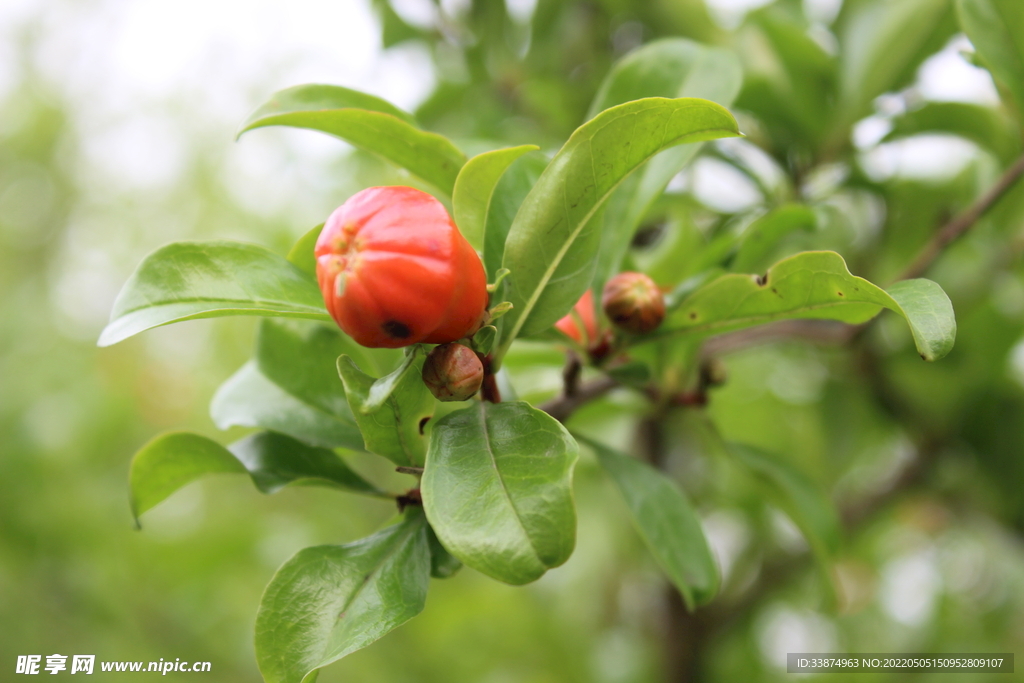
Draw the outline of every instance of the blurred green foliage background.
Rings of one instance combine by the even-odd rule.
[[[277,88],[316,80],[366,89],[415,111],[424,126],[451,136],[467,151],[534,142],[550,153],[583,121],[600,81],[616,58],[653,39],[675,35],[734,49],[744,65],[744,86],[734,108],[748,139],[712,144],[673,184],[633,246],[631,263],[676,283],[694,267],[687,254],[719,234],[741,230],[764,208],[795,199],[814,207],[818,228],[785,241],[774,256],[815,248],[838,249],[855,273],[881,283],[895,276],[940,225],[991,186],[1020,150],[1020,126],[985,72],[971,63],[952,3],[945,0],[835,0],[758,2],[682,0],[374,0],[333,3],[162,3],[119,0],[15,0],[0,7],[0,666],[6,680],[18,654],[96,654],[99,660],[187,659],[212,661],[213,681],[258,681],[251,634],[260,593],[277,566],[305,545],[349,541],[369,534],[394,513],[389,505],[306,487],[263,497],[241,476],[193,484],[144,517],[142,532],[132,529],[125,486],[131,453],[158,431],[186,428],[227,442],[244,432],[217,433],[205,412],[213,390],[249,357],[254,320],[193,321],[152,331],[110,349],[94,346],[119,287],[146,253],[171,240],[221,238],[262,243],[280,252],[354,192],[367,186],[413,182],[374,158],[312,133],[267,129],[233,145],[235,125]],[[697,502],[724,575],[724,592],[688,636],[697,664],[681,680],[784,680],[785,652],[1010,652],[1024,644],[1024,232],[1024,189],[1017,188],[929,271],[953,299],[959,326],[955,351],[935,365],[920,362],[900,321],[885,316],[847,347],[782,339],[724,355],[729,377],[705,410],[679,409],[669,417],[666,444],[678,479]],[[567,564],[528,588],[507,588],[466,569],[452,581],[434,581],[425,613],[380,642],[326,669],[319,680],[536,682],[661,680],[683,639],[666,627],[672,610],[665,583],[627,521],[617,494],[586,457],[577,468],[578,550]],[[846,545],[831,577],[823,582],[791,520],[764,501],[756,484],[715,456],[708,420],[728,438],[758,445],[789,458],[832,494],[847,523]],[[578,413],[572,425],[626,449],[634,447],[642,403],[622,390]],[[507,362],[521,396],[539,401],[559,390],[562,355],[552,346],[523,344]],[[364,471],[388,475],[365,455]]]

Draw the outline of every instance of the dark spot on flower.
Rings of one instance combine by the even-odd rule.
[[[394,320],[389,320],[382,325],[382,329],[391,337],[401,339],[405,339],[411,336],[412,332],[410,328],[401,322]]]

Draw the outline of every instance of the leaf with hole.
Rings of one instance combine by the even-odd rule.
[[[955,343],[956,324],[951,303],[939,285],[929,280],[921,279],[898,282],[885,291],[868,281],[850,274],[841,256],[833,251],[802,252],[781,261],[770,268],[765,276],[734,274],[724,275],[699,288],[679,304],[652,337],[673,333],[712,335],[783,319],[829,319],[854,324],[864,323],[876,316],[884,307],[901,315],[909,324],[919,354],[926,360],[936,360],[946,355]]]
[[[766,261],[775,251],[778,244],[788,235],[799,230],[810,231],[816,227],[816,217],[812,208],[799,204],[786,204],[773,209],[750,224],[743,233],[735,256],[729,266],[732,271],[745,273],[756,272],[770,265],[770,261]]]

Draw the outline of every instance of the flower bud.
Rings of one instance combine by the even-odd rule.
[[[602,298],[602,308],[613,324],[623,330],[635,334],[644,334],[652,331],[659,326],[665,315],[665,305],[663,296],[657,285],[646,274],[635,272],[623,272],[610,279],[604,287]]]
[[[424,383],[435,397],[442,401],[463,401],[469,399],[480,389],[484,375],[483,365],[475,352],[467,346],[453,342],[437,346],[428,355],[423,367],[422,376]]]

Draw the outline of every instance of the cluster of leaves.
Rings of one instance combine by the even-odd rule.
[[[620,490],[646,544],[691,608],[709,602],[719,589],[719,575],[692,504],[673,480],[648,464],[565,429],[557,420],[523,400],[440,408],[419,381],[422,352],[361,349],[330,324],[313,275],[312,250],[319,226],[300,239],[286,259],[255,245],[222,242],[174,243],[149,256],[125,286],[100,343],[110,344],[152,327],[190,319],[232,315],[262,315],[254,358],[222,386],[210,408],[215,424],[261,430],[228,447],[194,434],[172,433],[155,438],[136,455],[131,474],[133,511],[140,515],[189,482],[213,472],[246,472],[268,494],[290,483],[324,485],[363,495],[395,498],[405,507],[398,522],[351,545],[308,547],[283,566],[268,587],[257,620],[257,655],[268,681],[300,681],[415,616],[424,606],[429,578],[449,578],[462,563],[508,584],[529,583],[568,558],[574,547],[576,521],[570,481],[581,443],[592,451]],[[587,119],[550,159],[533,145],[499,148],[467,158],[449,139],[421,128],[414,117],[375,97],[334,86],[303,86],[280,92],[250,117],[242,131],[279,124],[322,131],[384,158],[431,185],[451,206],[460,229],[480,252],[492,281],[508,272],[492,299],[513,303],[485,340],[498,369],[518,338],[551,339],[550,328],[584,293],[642,258],[630,247],[639,229],[673,202],[665,187],[713,139],[740,135],[729,106],[756,116],[751,136],[792,179],[849,155],[851,126],[869,111],[874,96],[898,88],[955,28],[947,3],[924,0],[889,3],[847,2],[835,28],[846,51],[841,65],[807,35],[801,18],[778,5],[752,15],[744,28],[765,38],[781,70],[757,69],[757,58],[677,38],[651,42],[618,61],[598,88]],[[704,245],[679,239],[646,256],[645,268],[671,287],[668,316],[656,335],[617,339],[616,348],[638,370],[629,382],[669,397],[694,381],[696,349],[706,337],[774,321],[813,318],[863,324],[887,307],[907,320],[919,355],[931,361],[951,350],[956,328],[949,300],[934,281],[905,279],[884,289],[851,274],[835,251],[809,251],[789,255],[761,273],[794,234],[819,229],[823,208],[806,201],[798,180],[737,231],[726,221]],[[839,544],[838,521],[826,496],[805,475],[777,456],[741,444],[728,444],[730,458],[764,482],[771,498],[799,525],[817,556],[827,563]],[[963,27],[1014,105],[1021,58],[1005,26],[1021,25],[1012,2],[962,0],[958,6]],[[893,136],[954,128],[1010,159],[1003,142],[1020,137],[989,111],[967,105],[928,105],[896,121]],[[360,476],[346,462],[346,451],[373,452],[423,477],[415,492],[389,492]],[[735,159],[730,162],[756,180],[756,173]]]

